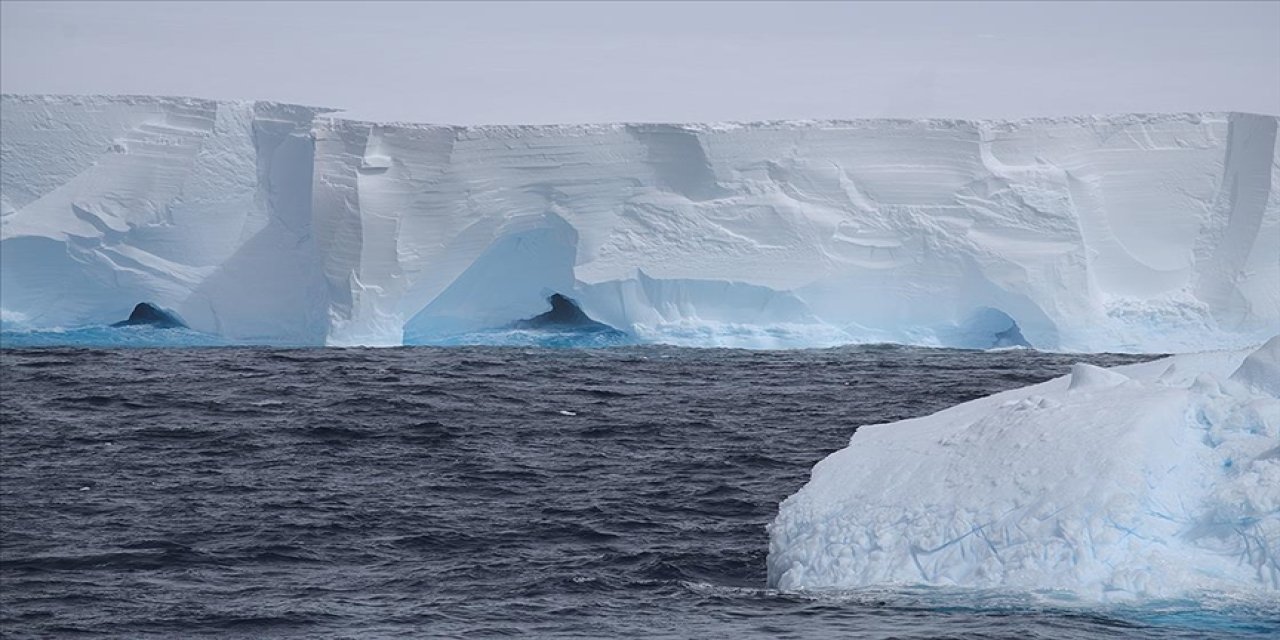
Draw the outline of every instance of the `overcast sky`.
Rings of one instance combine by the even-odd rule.
[[[611,121],[680,121],[884,117],[998,117],[1136,111],[1237,110],[1280,114],[1280,3],[929,2],[882,3],[508,3],[172,2],[28,2],[0,1],[0,91],[15,93],[124,93],[262,99],[346,108],[353,117],[463,124]]]

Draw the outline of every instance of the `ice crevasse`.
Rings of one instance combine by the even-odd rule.
[[[568,295],[591,318],[647,341],[703,346],[803,347],[874,341],[981,348],[1021,344],[1049,350],[1178,352],[1256,344],[1280,326],[1280,171],[1275,116],[1234,113],[1137,114],[1000,121],[926,120],[793,121],[734,124],[625,124],[538,126],[455,126],[361,122],[340,118],[333,110],[267,102],[221,102],[188,98],[5,95],[0,105],[0,307],[5,326],[66,327],[115,322],[144,300],[178,312],[194,329],[245,341],[332,345],[426,343],[518,322],[548,311],[551,294]]]
[[[769,584],[785,590],[850,589],[897,584],[1064,591],[1098,601],[1178,597],[1205,592],[1254,593],[1272,599],[1280,593],[1280,342],[1279,335],[1259,348],[1178,356],[1109,370],[1078,363],[1068,376],[966,403],[923,418],[858,428],[848,446],[817,464],[807,485],[783,503],[770,529]]]

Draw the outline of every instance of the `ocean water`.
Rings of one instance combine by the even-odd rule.
[[[27,348],[77,346],[95,348],[156,348],[233,346],[232,342],[218,336],[199,332],[183,327],[160,328],[144,325],[117,327],[98,325],[63,329],[47,329],[41,330],[0,328],[0,348]]]
[[[1078,360],[1111,366],[1142,359],[1134,356],[1068,356],[1021,350],[982,352],[876,346],[802,351],[748,351],[638,347],[589,350],[528,348],[273,349],[261,348],[154,349],[0,349],[0,523],[0,629],[6,637],[431,637],[910,638],[1273,637],[1280,632],[1280,605],[1222,596],[1119,606],[1090,606],[1062,596],[905,588],[826,594],[779,593],[765,588],[766,529],[780,501],[803,485],[814,462],[844,445],[857,426],[926,414],[960,402],[1060,375]]]

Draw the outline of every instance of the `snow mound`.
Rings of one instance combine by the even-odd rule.
[[[332,116],[330,110],[265,102],[222,102],[189,98],[5,95],[0,103],[0,310],[44,329],[102,324],[127,314],[134,301],[148,300],[179,313],[193,329],[247,342],[353,345],[446,342],[531,317],[553,291],[572,297],[586,314],[641,340],[700,346],[806,347],[858,342],[889,342],[969,348],[1028,346],[1044,350],[1177,352],[1257,344],[1280,325],[1280,183],[1276,117],[1241,113],[1141,114],[1005,121],[898,120],[470,127],[359,122]]]
[[[1082,391],[1116,386],[1130,380],[1127,376],[1110,370],[1085,363],[1076,363],[1071,370],[1068,391]]]
[[[1253,388],[1261,392],[1275,396],[1280,396],[1280,336],[1276,336],[1267,342],[1264,346],[1248,356],[1237,371],[1231,376],[1232,380]]]
[[[1280,593],[1280,398],[1275,397],[1277,337],[1257,350],[1188,355],[1110,370],[1077,364],[1070,376],[966,403],[930,416],[858,429],[847,447],[817,464],[807,485],[784,502],[770,530],[769,586],[787,590],[842,589],[894,584],[1065,591],[1100,600],[1175,596],[1206,591]]]

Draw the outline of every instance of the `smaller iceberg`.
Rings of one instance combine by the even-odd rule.
[[[421,343],[443,346],[475,345],[498,346],[557,347],[572,347],[587,348],[621,346],[637,344],[632,336],[609,325],[596,321],[583,312],[575,301],[559,293],[554,293],[546,299],[551,306],[550,310],[530,318],[522,319],[503,327],[472,332]]]
[[[4,322],[0,327],[0,347],[9,348],[61,347],[138,348],[224,346],[233,344],[222,337],[191,330],[177,313],[144,301],[136,305],[127,319],[108,325],[94,325],[63,329],[33,329],[25,327],[22,318],[9,314],[3,315]]]
[[[128,326],[150,326],[158,328],[187,328],[187,324],[180,319],[176,313],[157,306],[151,303],[144,302],[136,305],[128,319],[114,323],[110,326],[116,328]]]
[[[1065,377],[962,404],[929,416],[857,429],[848,446],[817,464],[807,485],[783,502],[770,530],[769,585],[784,590],[818,590],[910,585],[1029,591],[1063,591],[1091,601],[1176,598],[1211,592],[1280,597],[1280,356],[1280,335],[1257,349],[1185,355],[1108,370],[1080,363]]]
[[[532,318],[517,321],[512,328],[518,329],[563,332],[608,333],[624,334],[610,326],[593,320],[582,311],[574,301],[559,293],[555,293],[546,300],[551,304],[551,310]]]

